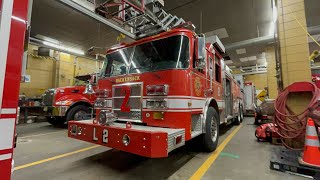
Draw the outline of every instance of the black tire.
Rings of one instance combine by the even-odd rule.
[[[259,125],[260,124],[259,121],[262,117],[262,113],[260,107],[257,107],[255,110],[256,115],[255,118],[254,123],[255,125]]]
[[[65,123],[65,119],[61,117],[46,117],[48,123],[49,122],[51,125],[55,126],[59,126],[64,124]]]
[[[203,150],[207,152],[212,152],[216,150],[218,144],[219,136],[219,128],[220,122],[218,114],[214,108],[213,107],[209,107],[206,116],[206,121],[205,123],[206,127],[206,131],[207,132],[202,135],[203,143]],[[215,122],[215,135],[216,136],[212,137],[212,123]]]
[[[75,117],[76,114],[82,112],[80,113],[90,114],[91,112],[90,107],[83,105],[78,105],[73,107],[67,112],[66,119],[67,123],[68,121],[73,120],[77,121],[80,120],[84,120],[85,118],[84,116],[84,119],[78,118]]]
[[[243,106],[239,105],[239,112],[238,116],[235,117],[234,122],[235,125],[240,125],[243,120],[243,114],[242,107]]]
[[[243,107],[244,106],[240,105],[240,119],[242,123],[244,119],[244,114]]]

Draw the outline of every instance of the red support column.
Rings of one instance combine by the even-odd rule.
[[[28,0],[0,0],[1,13],[0,20],[0,93],[0,174],[1,180],[10,180],[11,176],[13,151],[13,146],[15,127],[15,122],[17,114],[18,99],[20,86],[21,73],[22,57],[24,50],[25,33],[27,25]]]

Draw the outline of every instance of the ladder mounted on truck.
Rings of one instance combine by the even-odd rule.
[[[164,0],[108,0],[101,4],[96,7],[95,12],[101,16],[107,19],[111,19],[121,25],[123,28],[132,33],[139,39],[145,37],[150,36],[166,31],[170,29],[182,27],[191,29],[195,31],[195,26],[191,22],[187,22],[183,19],[169,13],[168,13],[163,9],[164,5]]]

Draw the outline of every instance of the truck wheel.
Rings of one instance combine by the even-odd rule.
[[[242,123],[244,119],[244,114],[243,107],[244,106],[240,105],[240,118]]]
[[[260,107],[258,107],[256,108],[254,114],[255,112],[254,123],[255,125],[259,125],[259,123],[260,125],[259,120],[261,120],[262,116],[262,113]]]
[[[88,114],[92,113],[91,112],[89,107],[84,105],[77,105],[79,106],[75,106],[71,108],[67,114],[66,119],[67,122],[71,120],[75,120],[76,121],[88,119]]]
[[[240,125],[241,123],[240,115],[239,115],[235,117],[234,120],[234,124],[236,125]]]
[[[239,105],[239,113],[237,117],[235,117],[234,124],[236,125],[240,125],[243,120],[243,116],[242,107],[243,106]]]
[[[241,105],[239,105],[239,113],[237,117],[235,117],[234,124],[236,125],[240,125],[243,120],[243,110]]]
[[[55,126],[59,126],[64,124],[65,123],[65,119],[64,118],[56,117],[46,117],[47,119],[47,123],[48,121],[51,125]]]
[[[214,151],[217,147],[219,138],[219,125],[220,123],[218,114],[214,108],[213,107],[209,107],[207,112],[205,126],[206,124],[206,133],[203,134],[203,147],[205,151],[210,152]]]

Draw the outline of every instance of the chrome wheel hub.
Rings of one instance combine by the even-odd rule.
[[[85,120],[86,118],[87,113],[84,111],[80,111],[76,112],[74,116],[74,120],[78,121],[81,120]]]
[[[211,137],[213,142],[216,142],[218,135],[218,131],[217,130],[218,126],[217,122],[214,117],[212,117],[211,122]]]

